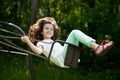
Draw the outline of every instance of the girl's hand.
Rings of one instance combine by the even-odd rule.
[[[21,36],[21,41],[27,43],[28,40],[29,42],[29,37],[27,36],[23,36],[22,38]]]

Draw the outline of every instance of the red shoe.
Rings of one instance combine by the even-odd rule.
[[[113,41],[111,41],[107,43],[106,41],[102,41],[102,44],[97,47],[95,51],[96,55],[99,56],[104,55],[106,52],[107,51],[113,46]]]

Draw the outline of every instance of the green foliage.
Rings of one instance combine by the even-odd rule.
[[[67,70],[51,67],[45,63],[45,62],[38,59],[35,59],[35,63],[36,75],[38,80],[42,78],[44,80],[50,78],[48,79],[55,80],[68,80],[68,78],[74,80],[79,80],[77,79],[86,80],[102,80],[100,79],[107,80],[118,80],[120,75],[119,74],[120,58],[119,54],[120,46],[119,36],[120,37],[119,33],[120,29],[120,0],[38,0],[38,4],[37,15],[35,16],[35,20],[41,18],[41,17],[50,16],[55,18],[62,31],[62,33],[60,39],[66,40],[67,36],[69,35],[70,31],[74,29],[78,29],[82,31],[88,35],[96,39],[99,44],[103,39],[112,40],[116,43],[115,44],[111,50],[103,57],[97,57],[97,58],[93,55],[94,53],[84,46],[82,46],[81,57],[80,55],[81,61],[77,70]],[[31,21],[32,10],[33,0],[1,0],[0,11],[0,20],[14,23],[22,27],[25,32],[27,33],[30,25],[31,24],[30,19]],[[11,80],[15,79],[17,80],[21,80],[20,78],[22,78],[22,80],[29,79],[30,79],[30,74],[24,63],[24,59],[26,59],[21,56],[9,58],[11,57],[7,54],[1,54],[0,59],[0,63],[2,63],[0,66],[2,66],[0,70],[0,74],[2,74],[2,76],[0,80]],[[7,75],[8,77],[5,76]]]

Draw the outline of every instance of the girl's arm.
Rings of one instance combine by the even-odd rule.
[[[37,54],[41,54],[43,52],[43,48],[40,44],[37,48],[29,39],[28,36],[23,36],[25,37],[21,37],[21,40],[26,43],[27,43],[27,45],[31,48],[33,52]]]

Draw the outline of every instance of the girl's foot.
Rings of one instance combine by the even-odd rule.
[[[110,49],[113,45],[113,41],[111,41],[107,43],[106,43],[104,40],[100,46],[99,44],[95,51],[96,55],[99,56],[104,55],[106,51]]]

